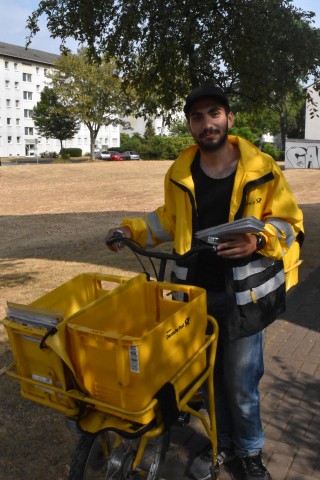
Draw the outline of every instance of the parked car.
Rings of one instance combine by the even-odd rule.
[[[126,160],[140,160],[140,156],[138,152],[134,151],[127,151],[122,154],[124,155]]]
[[[111,154],[112,152],[106,150],[102,150],[99,154],[100,155],[96,158],[98,158],[102,160],[110,160]]]
[[[93,158],[98,159],[100,159],[101,151],[100,149],[94,149]]]
[[[110,154],[110,160],[119,161],[126,160],[125,156],[121,153],[114,151],[110,152],[111,156]]]

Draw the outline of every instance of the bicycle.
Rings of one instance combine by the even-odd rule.
[[[131,240],[116,235],[109,242],[122,242],[137,255],[149,258],[155,275],[154,281],[138,258],[145,272],[132,278],[83,274],[27,306],[8,305],[8,317],[4,320],[14,358],[6,373],[20,382],[22,396],[64,413],[68,427],[79,433],[80,437],[70,464],[68,480],[121,479],[159,480],[170,440],[170,427],[179,420],[183,422],[191,415],[196,416],[203,425],[213,448],[212,480],[217,480],[219,473],[214,405],[213,372],[218,332],[216,320],[207,315],[204,290],[186,285],[177,285],[164,281],[167,261],[188,258],[199,250],[215,248],[209,245],[199,245],[183,256],[143,249]],[[126,315],[133,309],[132,319],[143,316],[148,303],[147,325],[142,328],[135,325],[128,329],[130,318],[126,317],[125,330],[120,335],[114,330],[120,326],[119,319],[114,320],[123,308]],[[208,418],[198,407],[199,390],[206,382],[208,391]],[[116,289],[106,290],[102,288],[102,281],[117,283]],[[109,316],[107,329],[101,333],[101,318],[106,316],[107,311]],[[207,321],[212,327],[212,333],[206,334]],[[160,259],[158,271],[152,259]],[[83,290],[90,291],[84,300]],[[190,348],[191,352],[185,361],[186,352]],[[202,322],[200,329],[194,320]],[[161,364],[163,353],[166,361]],[[135,303],[138,297],[144,301]],[[190,335],[193,342],[187,343]],[[170,356],[173,344],[174,355]],[[176,342],[167,347],[169,341]],[[106,383],[106,369],[109,375]]]

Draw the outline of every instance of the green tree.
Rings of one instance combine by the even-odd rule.
[[[175,111],[181,109],[183,99],[190,89],[213,79],[230,95],[236,96],[256,105],[276,104],[293,91],[298,83],[306,80],[309,75],[318,75],[320,63],[320,31],[312,26],[313,13],[304,11],[293,6],[291,0],[238,0],[234,2],[227,0],[208,0],[205,4],[191,0],[98,0],[85,1],[71,0],[42,0],[37,8],[28,19],[28,26],[31,32],[30,41],[39,29],[38,20],[45,13],[48,27],[53,37],[62,38],[62,48],[68,36],[88,46],[88,51],[93,57],[100,58],[107,52],[110,57],[116,58],[124,79],[123,86],[135,95],[143,111],[155,115],[160,111]]]
[[[121,147],[120,149],[122,152],[127,151],[136,151],[140,153],[142,142],[143,144],[143,139],[139,134],[135,132],[132,136],[129,136],[129,135],[125,133],[121,133],[120,138]]]
[[[277,103],[273,106],[273,110],[278,114],[280,122],[280,131],[282,150],[285,150],[285,144],[287,136],[292,133],[298,138],[304,138],[304,122],[301,124],[304,118],[303,112],[305,111],[305,107],[306,99],[304,94],[297,89],[294,91],[290,92]]]
[[[278,135],[281,139],[281,148],[285,151],[285,142],[287,137],[294,138],[304,138],[304,132],[305,107],[306,97],[303,88],[298,86],[293,92],[289,93],[281,99],[279,99],[277,103],[247,111],[248,105],[242,102],[235,103],[234,109],[236,113],[235,122],[235,128],[239,128],[248,127],[254,135],[259,138],[264,134],[268,132],[274,135]]]
[[[121,118],[125,111],[127,104],[125,97],[121,90],[121,82],[115,64],[112,60],[108,62],[103,61],[99,64],[94,64],[88,60],[85,49],[81,49],[77,54],[68,53],[59,57],[55,64],[55,69],[51,72],[50,77],[52,81],[52,87],[63,103],[75,117],[79,118],[87,127],[90,133],[90,147],[91,157],[93,157],[94,147],[99,130],[102,125],[118,124],[123,123]]]
[[[170,134],[173,135],[184,135],[189,134],[189,130],[187,122],[185,118],[179,116],[179,117],[170,122]]]
[[[150,118],[149,118],[146,123],[145,127],[144,140],[147,141],[148,141],[148,139],[154,136],[155,136],[155,130],[153,124],[153,120]]]
[[[53,89],[46,86],[41,93],[40,101],[37,104],[33,109],[32,116],[36,127],[39,134],[44,137],[58,139],[62,148],[62,141],[73,138],[80,127],[78,118],[71,114],[68,107],[62,105]]]

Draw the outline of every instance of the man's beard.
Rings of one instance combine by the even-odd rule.
[[[196,142],[199,146],[201,150],[206,151],[215,151],[219,149],[227,142],[228,136],[228,129],[227,127],[223,129],[217,129],[213,128],[207,129],[200,133],[198,137],[199,138],[194,138]],[[211,140],[207,141],[201,139],[207,136],[207,135],[212,133],[220,133],[221,137],[216,140]]]

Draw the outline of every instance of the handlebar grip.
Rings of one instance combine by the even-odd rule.
[[[112,235],[107,241],[106,239],[106,245],[111,248],[113,246],[114,248],[112,249],[116,250],[123,248],[124,244],[124,240],[128,238],[123,234],[124,233],[120,230],[115,230]]]

